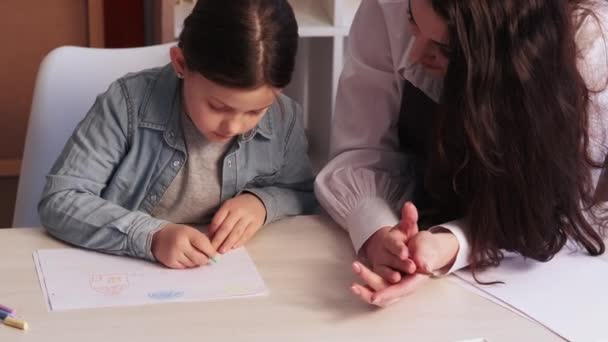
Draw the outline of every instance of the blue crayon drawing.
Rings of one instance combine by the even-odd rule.
[[[148,293],[148,297],[152,299],[161,300],[169,300],[183,297],[184,295],[184,291],[179,291],[166,290],[162,291],[152,292]]]

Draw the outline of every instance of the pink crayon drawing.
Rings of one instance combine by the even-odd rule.
[[[127,274],[91,274],[89,278],[89,284],[92,289],[97,292],[107,296],[119,296],[123,291],[129,287],[128,277]]]

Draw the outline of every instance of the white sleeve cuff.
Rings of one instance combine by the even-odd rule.
[[[363,245],[375,232],[384,227],[393,227],[399,222],[399,218],[389,204],[384,199],[377,197],[372,197],[360,201],[357,207],[353,208],[348,216],[344,220],[356,252],[359,253],[360,249]]]
[[[452,273],[469,265],[470,248],[470,244],[468,236],[468,232],[463,221],[461,220],[456,220],[432,227],[428,230],[431,232],[437,232],[443,230],[448,230],[458,239],[459,247],[454,263],[449,267],[433,272],[433,276],[443,276]]]

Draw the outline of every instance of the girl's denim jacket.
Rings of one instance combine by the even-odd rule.
[[[167,222],[149,215],[188,158],[181,126],[181,82],[169,65],[164,67],[127,75],[114,82],[105,93],[101,94],[82,122],[78,125],[50,172],[38,208],[42,224],[53,236],[76,245],[109,253],[154,260],[151,250],[152,235]],[[313,175],[309,159],[301,109],[292,99],[280,95],[251,134],[238,137],[224,157],[221,178],[221,202],[229,199],[245,191],[253,193],[261,199],[267,210],[266,224],[285,216],[311,213],[316,206],[313,190]]]

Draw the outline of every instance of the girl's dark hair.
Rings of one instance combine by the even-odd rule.
[[[289,84],[294,69],[298,40],[298,27],[292,8],[286,0],[198,0],[192,12],[185,20],[183,29],[179,37],[179,46],[183,51],[188,68],[201,74],[208,79],[224,86],[238,88],[254,88],[265,84],[277,88],[282,88]]]
[[[593,255],[603,254],[605,246],[598,231],[605,229],[606,221],[594,205],[591,169],[602,167],[603,161],[593,161],[589,154],[590,92],[576,64],[580,53],[574,38],[580,23],[590,12],[583,10],[582,1],[554,0],[432,0],[433,9],[447,21],[451,53],[440,109],[435,121],[434,139],[426,182],[429,191],[448,217],[464,217],[470,230],[472,252],[470,260],[473,272],[482,267],[499,264],[503,256],[501,249],[517,252],[524,256],[541,261],[548,261],[563,247],[569,237]]]

